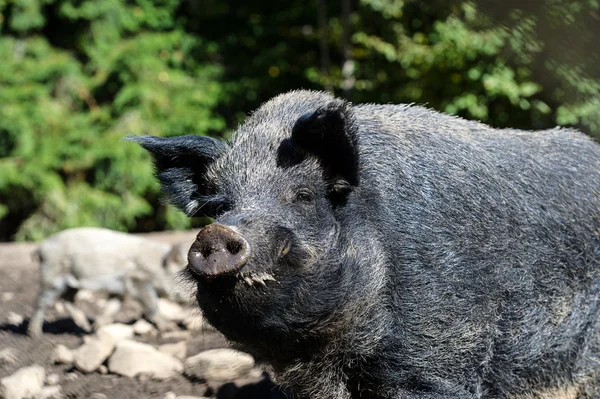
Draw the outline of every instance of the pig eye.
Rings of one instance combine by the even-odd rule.
[[[303,202],[307,203],[313,201],[314,199],[314,195],[312,191],[306,188],[302,188],[304,189],[299,189],[295,194],[294,201],[292,202]]]

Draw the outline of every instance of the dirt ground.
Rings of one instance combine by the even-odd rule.
[[[191,381],[182,375],[166,381],[157,381],[144,378],[129,378],[111,374],[101,374],[97,372],[85,374],[65,365],[52,365],[48,359],[55,345],[62,344],[72,349],[82,345],[84,334],[67,315],[59,313],[57,309],[50,309],[45,318],[44,336],[36,340],[26,335],[27,322],[33,311],[39,284],[38,270],[31,258],[31,253],[37,245],[29,243],[1,243],[0,248],[0,350],[9,347],[16,349],[19,354],[17,362],[12,364],[0,364],[0,378],[10,375],[20,368],[36,364],[43,366],[48,374],[56,373],[60,376],[63,398],[103,398],[102,393],[107,398],[164,398],[167,392],[173,392],[178,396],[183,395],[206,396],[228,399],[254,398],[261,399],[285,398],[278,387],[274,386],[265,376],[261,381],[250,383],[242,381],[236,381],[220,386],[200,381]],[[194,332],[188,342],[188,357],[207,349],[227,347],[227,341],[217,332],[208,330]],[[122,309],[117,316],[116,321],[130,324],[140,318],[142,308],[133,300],[126,300]],[[172,243],[184,241],[193,242],[194,232],[156,233],[147,234],[150,238]],[[137,340],[155,345],[179,341],[177,338],[144,337]],[[89,304],[78,304],[78,307],[83,307],[87,314],[100,312]],[[23,317],[23,323],[15,323],[15,314]]]

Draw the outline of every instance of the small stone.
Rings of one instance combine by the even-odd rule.
[[[90,339],[80,347],[73,351],[74,361],[76,367],[80,370],[87,373],[97,370],[113,351],[115,346],[115,341],[108,335],[99,335]]]
[[[180,341],[176,343],[169,343],[161,345],[157,348],[161,352],[170,355],[180,360],[186,359],[187,351],[187,341]]]
[[[138,335],[143,335],[148,334],[155,331],[155,327],[150,323],[144,319],[140,319],[134,323],[133,326],[133,331]]]
[[[185,360],[185,375],[208,381],[229,381],[246,376],[254,366],[254,359],[248,354],[231,349],[223,348],[219,349],[214,349],[202,352]]]
[[[103,365],[101,365],[98,369],[99,373],[104,375],[108,374],[108,370],[107,366]]]
[[[161,317],[168,321],[179,322],[184,320],[188,316],[188,311],[184,310],[180,305],[174,302],[168,300],[164,298],[158,298],[158,312]]]
[[[13,364],[17,362],[18,358],[18,352],[16,349],[8,347],[4,349],[0,350],[0,366],[4,365]]]
[[[170,391],[168,392],[167,392],[163,398],[164,399],[177,399],[177,395],[174,392]]]
[[[116,342],[123,339],[127,339],[132,338],[134,334],[134,330],[132,326],[120,323],[114,323],[110,324],[104,325],[97,330],[96,336],[105,335],[109,336],[112,340]]]
[[[75,324],[79,327],[84,331],[90,333],[92,329],[85,312],[77,307],[72,303],[65,302],[65,307],[68,313],[71,317]]]
[[[183,321],[183,325],[185,326],[187,330],[195,331],[206,330],[212,328],[208,324],[204,322],[202,315],[198,312],[194,312],[187,315]]]
[[[57,385],[53,386],[47,386],[43,388],[42,389],[37,399],[58,399],[62,398],[62,396],[61,387]]]
[[[58,301],[54,304],[54,308],[59,315],[61,315],[61,316],[66,314],[66,309],[64,304],[62,301]]]
[[[58,374],[54,373],[55,374],[50,374],[46,376],[46,380],[45,380],[47,385],[58,385],[60,381],[60,377]]]
[[[163,333],[168,332],[175,331],[179,331],[180,329],[177,323],[177,322],[164,319],[161,315],[154,320],[154,322],[159,332]]]
[[[173,331],[167,332],[162,334],[162,338],[167,339],[181,340],[183,339],[188,340],[191,336],[191,332],[189,331],[182,330],[178,331]]]
[[[21,315],[14,312],[9,312],[7,316],[7,323],[15,326],[19,326],[23,323],[24,319]]]
[[[103,312],[105,314],[109,314],[114,316],[117,312],[118,313],[122,306],[122,302],[120,299],[116,298],[112,298],[108,300],[107,300],[104,307]]]
[[[14,297],[14,293],[12,292],[5,292],[3,293],[2,294],[2,298],[3,302],[7,302],[12,300]]]
[[[108,300],[101,298],[96,304],[103,309],[102,313],[95,319],[94,323],[94,327],[97,329],[105,325],[108,325],[114,322],[114,318],[121,308],[122,303],[119,299],[115,298]],[[102,303],[99,302],[102,301]]]
[[[80,375],[76,372],[70,372],[65,374],[65,380],[68,381],[73,381],[78,379]]]
[[[15,373],[0,380],[0,397],[7,399],[21,399],[38,397],[42,390],[45,377],[45,371],[43,367],[34,364],[33,366],[22,368],[15,372]]]
[[[69,365],[73,364],[74,358],[73,352],[65,346],[59,343],[54,349],[50,358],[52,364],[62,364]]]
[[[75,297],[75,301],[84,301],[92,303],[96,302],[96,299],[93,291],[85,289],[81,289],[79,290],[78,290],[76,295]]]
[[[131,377],[141,374],[147,374],[157,379],[165,379],[175,376],[183,371],[183,365],[181,361],[171,356],[159,351],[150,345],[134,341],[124,340],[117,343],[115,351],[108,361],[109,370],[113,373]]]

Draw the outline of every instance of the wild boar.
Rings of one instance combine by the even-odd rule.
[[[320,92],[296,91],[276,97],[256,110],[227,142],[192,135],[165,139],[151,136],[131,137],[153,155],[158,178],[172,202],[190,215],[211,215],[215,222],[201,229],[188,255],[187,276],[197,284],[197,300],[207,320],[242,349],[272,364],[280,380],[302,398],[367,398],[390,399],[599,397],[600,345],[598,329],[600,294],[600,146],[578,131],[560,128],[535,132],[493,128],[417,106],[397,105],[355,105]]]
[[[34,253],[39,262],[41,286],[37,301],[35,312],[29,322],[28,333],[33,336],[41,335],[45,311],[61,297],[67,299],[67,308],[78,325],[85,330],[91,330],[86,317],[78,314],[70,303],[78,289],[99,290],[120,295],[129,295],[139,300],[144,307],[145,317],[156,323],[161,323],[158,313],[157,295],[167,296],[171,295],[170,280],[176,264],[182,261],[177,257],[181,250],[179,245],[174,246],[148,239],[106,229],[86,227],[65,230],[43,241]]]

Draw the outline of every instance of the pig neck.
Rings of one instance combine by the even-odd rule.
[[[300,393],[300,398],[323,399],[350,399],[357,386],[363,385],[367,390],[361,389],[360,397],[368,398],[377,396],[368,396],[371,375],[376,375],[374,370],[368,369],[374,364],[380,364],[385,358],[385,348],[388,343],[386,335],[394,321],[392,315],[387,283],[388,260],[383,256],[384,252],[375,232],[371,230],[361,237],[369,237],[368,242],[357,245],[362,251],[347,251],[342,262],[346,267],[363,274],[352,275],[356,289],[349,293],[347,300],[329,320],[322,324],[328,327],[317,340],[296,345],[288,355],[301,353],[299,357],[283,359],[273,353],[272,362],[280,382],[291,387],[296,392]],[[350,237],[349,244],[353,244]]]
[[[330,341],[317,350],[305,348],[305,352],[310,352],[312,356],[280,362],[272,362],[279,383],[290,387],[292,391],[299,394],[299,398],[324,399],[349,399],[354,397],[369,398],[379,397],[368,393],[376,390],[375,375],[376,370],[371,370],[373,364],[379,364],[383,359],[383,345],[376,331],[371,338],[367,335],[379,329],[375,325],[384,323],[373,320],[374,323],[354,331],[350,336],[341,337]],[[359,391],[361,396],[356,396]],[[359,339],[360,335],[364,339]],[[378,360],[373,362],[373,358]],[[374,387],[372,391],[369,387]]]

